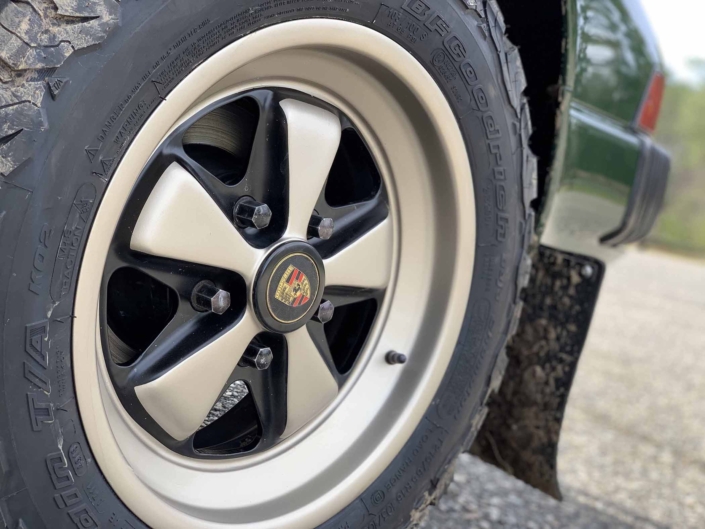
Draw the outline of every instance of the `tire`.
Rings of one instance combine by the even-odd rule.
[[[153,0],[149,2],[98,0],[80,2],[36,0],[0,3],[0,217],[0,276],[3,373],[0,412],[0,455],[3,491],[0,511],[8,528],[145,527],[111,488],[87,439],[75,394],[72,354],[74,299],[85,244],[102,197],[123,154],[150,114],[181,80],[208,57],[237,39],[272,24],[314,16],[350,21],[386,35],[409,52],[436,81],[454,113],[470,157],[476,205],[476,247],[471,290],[458,342],[443,380],[425,415],[391,464],[354,501],[320,526],[327,528],[390,528],[417,526],[430,506],[436,503],[451,480],[454,460],[470,445],[485,416],[487,398],[500,383],[506,362],[503,348],[517,326],[521,308],[520,291],[527,283],[531,264],[528,255],[534,220],[530,202],[536,197],[536,164],[527,144],[531,131],[528,105],[522,96],[525,80],[517,49],[504,37],[504,23],[496,1],[424,0],[362,0],[356,3],[303,0],[297,10],[267,2],[270,17],[241,15],[259,4],[247,1]],[[176,63],[174,43],[184,46],[198,35],[239,13],[239,19]],[[154,107],[129,106],[147,93],[153,94]],[[172,68],[171,84],[156,80],[165,67]]]

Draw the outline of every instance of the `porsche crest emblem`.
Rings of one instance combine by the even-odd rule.
[[[292,253],[285,256],[271,267],[271,271],[265,271],[267,280],[265,294],[267,315],[279,324],[291,325],[302,320],[314,310],[314,301],[320,297],[320,275],[318,265],[311,256],[301,252]]]
[[[274,298],[290,307],[302,307],[308,303],[311,297],[311,286],[309,280],[305,274],[291,263],[281,278],[277,286]]]

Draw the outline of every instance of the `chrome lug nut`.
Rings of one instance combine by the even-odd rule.
[[[260,345],[252,342],[247,348],[239,364],[243,366],[256,368],[258,370],[265,370],[269,368],[273,359],[273,354],[271,348]]]
[[[385,359],[389,365],[405,364],[407,360],[407,355],[393,351],[387,353]]]
[[[316,215],[312,215],[309,224],[307,233],[309,237],[317,238],[325,240],[330,239],[333,233],[334,227],[334,222],[332,218],[326,218]]]
[[[191,299],[192,306],[197,310],[203,312],[212,312],[221,315],[230,307],[231,301],[230,293],[224,290],[217,288],[213,282],[205,280],[198,283],[194,288],[192,292]]]
[[[251,227],[260,230],[268,226],[272,217],[272,213],[269,207],[265,204],[260,203],[250,197],[244,197],[236,203],[233,211],[234,219],[237,226],[241,228]]]
[[[594,267],[589,264],[585,264],[581,269],[581,275],[585,278],[587,279],[591,277],[594,273]]]
[[[323,299],[317,310],[312,317],[312,320],[324,324],[329,322],[333,318],[334,312],[334,305],[329,301]]]

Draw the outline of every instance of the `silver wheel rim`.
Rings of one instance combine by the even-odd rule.
[[[470,291],[475,245],[475,207],[468,157],[455,117],[438,87],[422,66],[394,42],[367,28],[341,21],[318,19],[279,24],[244,37],[204,62],[169,94],[138,134],[112,178],[89,236],[77,290],[74,326],[74,368],[77,396],[86,433],[97,461],[116,493],[139,517],[152,527],[312,527],[326,520],[350,503],[386,468],[416,428],[444,376],[458,337]],[[390,287],[354,377],[321,413],[271,451],[231,461],[197,461],[170,452],[132,421],[119,402],[107,375],[98,326],[98,294],[108,243],[134,182],[151,154],[175,124],[227,95],[262,86],[279,86],[305,92],[342,110],[358,123],[381,169],[391,200],[391,243],[388,274]],[[390,366],[383,360],[388,350],[403,351],[410,359],[404,366]]]

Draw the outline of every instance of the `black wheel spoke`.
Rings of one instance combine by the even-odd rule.
[[[287,146],[285,117],[282,109],[279,104],[281,99],[275,92],[262,90],[251,93],[259,104],[260,114],[247,170],[243,179],[235,187],[242,196],[250,196],[260,202],[268,204],[282,221],[282,226],[285,227],[287,208],[286,204]]]
[[[329,301],[334,302],[336,308],[333,318],[324,325],[314,321],[308,322],[307,327],[312,338],[319,348],[320,353],[341,387],[349,377],[351,370],[363,347],[384,296],[384,290],[372,290],[346,289],[335,287],[326,290],[326,295]]]
[[[139,352],[134,361],[124,366],[112,366],[119,384],[126,391],[131,391],[135,387],[146,383],[157,378],[165,373],[195,352],[205,344],[214,339],[224,331],[235,324],[238,318],[237,312],[227,313],[222,315],[197,311],[193,308],[189,299],[179,298],[177,309],[171,319],[144,350]]]
[[[339,387],[341,387],[346,378],[339,373],[332,355],[324,329],[324,324],[312,321],[307,324],[307,329],[323,360]]]
[[[366,289],[351,287],[337,287],[336,286],[326,288],[324,294],[324,298],[332,302],[336,309],[349,305],[373,299],[380,303],[384,296],[385,291],[377,289]]]
[[[176,137],[170,142],[169,147],[159,154],[164,157],[164,161],[159,165],[163,165],[169,162],[179,164],[197,179],[223,211],[230,217],[232,214],[232,209],[234,205],[240,197],[233,187],[226,185],[212,173],[187,153],[182,143],[182,135]]]
[[[275,359],[269,369],[259,370],[249,367],[238,366],[232,378],[244,381],[253,400],[261,426],[261,440],[257,450],[262,450],[272,446],[277,443],[286,425],[286,354],[281,348],[274,352]]]
[[[197,312],[191,308],[190,303],[180,299],[179,307],[173,318],[137,360],[127,368],[128,372],[125,382],[131,387],[139,386],[155,379],[186,358],[200,346],[216,334],[209,336],[213,331],[205,320],[209,315]]]
[[[181,297],[190,299],[192,289],[203,277],[211,275],[212,271],[208,267],[192,263],[187,263],[170,259],[152,256],[133,251],[128,247],[114,245],[110,250],[106,265],[106,272],[110,275],[121,268],[125,267],[137,270],[171,288]]]
[[[339,207],[333,207],[328,204],[323,192],[317,203],[316,210],[321,217],[332,218],[335,224],[334,232],[329,240],[313,239],[309,241],[324,259],[333,255],[368,232],[385,219],[389,215],[386,194],[385,190],[380,190],[374,198],[366,201]]]

